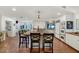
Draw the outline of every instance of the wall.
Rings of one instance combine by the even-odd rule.
[[[5,19],[7,19],[3,16],[2,15],[1,24],[1,31],[6,31],[5,28],[6,24],[5,26]]]
[[[15,28],[17,27],[14,26],[15,22],[14,20],[8,17],[2,16],[1,23],[1,30],[2,32],[6,32],[10,35],[9,36],[13,37],[17,35],[15,34],[16,32]],[[10,31],[6,31],[6,21],[11,21],[11,26],[12,30]]]
[[[29,23],[33,24],[32,20],[18,20],[18,24],[16,24],[17,29],[17,33],[20,29],[20,27],[23,23],[23,25],[27,23]]]
[[[1,30],[1,25],[2,15],[0,15],[0,32]]]
[[[77,25],[77,23],[79,20],[79,14],[76,14],[76,19],[75,17],[76,21],[76,26],[74,26],[77,27],[78,26],[78,29],[79,27],[79,25]],[[79,30],[76,28],[76,32],[79,32]]]
[[[65,15],[63,16],[59,18],[58,18],[61,22],[64,21],[65,23],[65,31],[68,32],[76,32],[77,31],[76,26],[76,17],[73,15]],[[66,27],[67,21],[73,21],[73,29],[67,29]]]
[[[46,21],[44,20],[38,21],[34,20],[30,20],[26,19],[27,20],[19,20],[19,23],[23,23],[26,22],[27,23],[28,22],[32,23],[32,31],[34,27],[35,28],[38,28],[39,25],[39,28],[44,29],[45,32],[50,32],[54,33],[54,30],[48,30],[46,26]],[[19,26],[20,24],[17,25]]]
[[[47,29],[47,26],[46,22],[49,22],[50,19],[47,20],[49,21],[44,21],[36,22],[42,30],[43,28],[44,30],[44,32],[54,33],[56,31],[54,29],[52,30]],[[52,20],[51,22],[53,23]]]
[[[78,24],[77,26],[77,19],[78,21],[79,19],[79,15],[77,14],[76,13],[73,19],[68,19],[65,21],[73,21],[73,29],[70,30],[66,29],[66,32],[79,32],[79,28],[78,30],[77,27],[78,25],[79,26]],[[66,26],[65,25],[65,27],[66,27]]]

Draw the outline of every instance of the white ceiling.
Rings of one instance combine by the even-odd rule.
[[[40,11],[40,15],[41,19],[46,19],[53,18],[54,19],[63,15],[68,14],[72,14],[75,10],[75,12],[79,13],[79,6],[69,6],[65,8],[63,8],[60,6],[0,6],[0,14],[3,15],[11,17],[18,17],[22,18],[23,17],[31,19],[37,19],[37,11],[39,10]],[[12,8],[16,8],[16,11],[12,11]],[[61,13],[61,15],[57,15],[57,13]]]

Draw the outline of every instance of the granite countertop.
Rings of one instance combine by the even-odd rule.
[[[79,36],[79,32],[66,32],[69,34],[76,35],[74,36]]]

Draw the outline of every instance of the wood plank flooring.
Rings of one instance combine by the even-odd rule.
[[[20,48],[18,48],[18,38],[13,38],[7,37],[5,41],[1,43],[0,44],[0,53],[30,53],[30,49],[29,48],[25,48],[25,46]],[[55,38],[54,37],[53,48],[53,52],[56,53],[76,53],[78,52],[67,45],[63,43],[59,40]],[[41,53],[43,53],[42,49],[41,48]],[[36,51],[38,49],[33,49]]]

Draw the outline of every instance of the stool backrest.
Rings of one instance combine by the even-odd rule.
[[[22,33],[23,34],[28,31],[24,30],[20,30],[19,33],[19,37]]]
[[[54,35],[53,33],[44,33],[43,36],[44,40],[51,41],[53,41]]]
[[[40,33],[30,33],[31,40],[33,41],[37,40],[35,41],[40,41]]]

